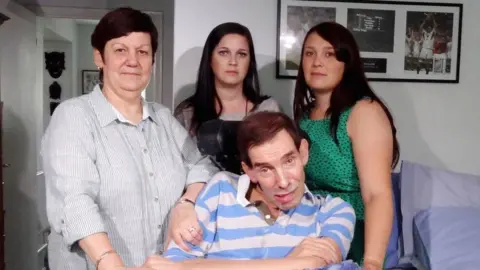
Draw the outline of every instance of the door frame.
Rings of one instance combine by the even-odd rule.
[[[154,101],[160,104],[164,101],[163,76],[163,58],[164,53],[163,46],[163,36],[164,16],[162,11],[149,11],[141,10],[150,15],[158,31],[158,48],[155,57],[155,62],[152,75],[151,83],[154,83],[153,91],[148,91],[145,93],[147,101]],[[32,6],[25,6],[37,15],[37,25],[41,23],[43,18],[53,18],[78,19],[99,20],[112,9],[85,8],[71,7],[54,7]],[[39,59],[43,59],[43,42],[41,48],[37,48],[37,53],[42,55]],[[43,91],[43,81],[41,84],[37,84],[37,87],[42,87],[37,91]],[[37,27],[37,41],[38,37],[39,27]],[[37,42],[39,46],[41,42]],[[43,27],[43,24],[38,26]],[[43,38],[43,33],[41,33],[41,34]]]

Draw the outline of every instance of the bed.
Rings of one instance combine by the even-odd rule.
[[[400,200],[397,210],[398,255],[399,263],[395,266],[390,266],[386,269],[401,269],[400,264],[414,266],[418,269],[433,270],[475,270],[480,269],[480,176],[459,173],[438,169],[407,161],[402,161],[398,182],[400,189],[394,192]]]
[[[457,269],[461,270],[476,269],[480,269],[480,208],[472,207],[431,207],[416,214],[413,221],[413,229],[414,249],[416,257],[423,266],[427,269]]]

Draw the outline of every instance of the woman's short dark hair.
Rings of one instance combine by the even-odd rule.
[[[151,36],[152,55],[154,61],[155,57],[155,54],[158,47],[158,31],[150,16],[147,14],[129,7],[121,7],[108,12],[99,22],[96,26],[91,36],[91,44],[93,48],[99,51],[103,59],[105,46],[107,42],[113,39],[125,36],[133,32],[140,32],[147,33]],[[101,71],[100,77],[102,80],[103,76]]]
[[[220,109],[217,113],[215,103],[218,98],[215,86],[215,76],[211,66],[212,58],[215,49],[223,37],[229,34],[237,34],[246,38],[248,44],[250,55],[250,64],[243,85],[243,93],[247,100],[251,102],[256,106],[269,97],[261,95],[258,72],[252,35],[247,27],[238,23],[232,22],[226,22],[215,27],[208,36],[205,43],[198,71],[195,92],[192,96],[180,103],[175,110],[175,115],[180,115],[184,109],[189,108],[193,109],[193,116],[191,120],[190,133],[196,134],[199,126],[208,120],[217,119],[221,114],[223,109],[220,102]]]

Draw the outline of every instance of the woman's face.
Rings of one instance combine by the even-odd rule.
[[[247,39],[244,36],[236,34],[226,34],[220,41],[214,50],[212,55],[211,64],[212,69],[215,76],[215,81],[223,85],[230,86],[235,86],[243,83],[243,81],[247,75],[250,63],[250,53]]]
[[[141,32],[133,32],[128,35],[110,40],[106,44],[104,50],[104,55],[103,60],[99,51],[95,50],[94,56],[95,62],[98,67],[103,68],[104,76],[104,85],[115,91],[122,91],[123,94],[127,93],[130,95],[140,95],[142,91],[146,88],[150,80],[151,76],[153,60],[153,53],[151,43],[151,38],[150,34]]]
[[[306,40],[304,46],[304,53],[302,56],[303,63],[302,67],[307,85],[314,91],[327,92],[333,91],[333,90],[340,82],[343,76],[345,66],[344,63],[337,60],[335,55],[335,51],[332,45],[316,33],[312,33]]]

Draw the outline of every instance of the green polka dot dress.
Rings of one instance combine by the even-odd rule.
[[[351,142],[347,130],[347,121],[352,109],[351,107],[340,115],[337,131],[338,145],[335,142],[330,132],[330,120],[327,118],[320,120],[312,120],[305,118],[300,121],[300,127],[307,133],[311,140],[309,160],[305,170],[306,174],[306,184],[313,194],[337,196],[350,203],[353,207],[355,211],[357,220],[354,237],[348,257],[358,263],[363,263],[364,243],[364,207],[362,198],[360,192],[360,186],[358,174],[353,154]]]

